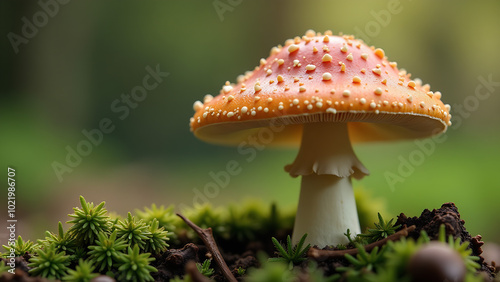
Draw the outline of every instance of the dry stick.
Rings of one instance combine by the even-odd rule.
[[[182,215],[177,212],[177,216],[184,220],[187,225],[195,231],[202,240],[207,248],[212,253],[217,264],[221,270],[224,276],[228,281],[232,282],[236,282],[236,279],[223,259],[213,236],[211,228],[203,229],[198,226]]]
[[[307,255],[317,260],[322,260],[331,258],[335,258],[342,257],[346,254],[355,255],[359,252],[358,248],[349,249],[345,250],[322,250],[315,248],[310,248]],[[414,225],[406,228],[406,224],[403,229],[383,239],[370,244],[364,246],[364,248],[367,252],[371,251],[375,247],[384,245],[386,242],[399,240],[402,237],[408,236],[408,233],[415,230],[416,226]]]

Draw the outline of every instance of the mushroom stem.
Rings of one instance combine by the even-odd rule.
[[[304,233],[308,233],[307,243],[321,247],[343,243],[347,243],[348,239],[343,235],[349,228],[352,234],[360,233],[359,221],[351,181],[351,176],[360,179],[369,173],[357,158],[352,149],[347,130],[347,123],[321,123],[304,124],[301,146],[294,163],[285,167],[291,176],[302,176],[300,196],[293,234],[293,241],[298,242]]]
[[[356,206],[350,178],[342,178],[331,175],[322,175],[310,174],[312,175],[302,176],[300,197],[295,222],[293,234],[293,241],[297,243],[306,232],[308,235],[306,241],[312,245],[316,245],[321,248],[330,245],[336,245],[340,243],[348,243],[347,237],[344,234],[349,227],[352,234],[360,234],[360,226]]]

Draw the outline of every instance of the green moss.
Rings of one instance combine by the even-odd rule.
[[[42,249],[38,250],[35,256],[30,259],[29,267],[31,267],[30,274],[36,276],[40,276],[45,278],[54,279],[60,279],[65,276],[68,269],[70,262],[69,256],[66,255],[65,252],[57,252],[54,245],[48,245]]]
[[[64,232],[60,221],[57,233],[47,232],[47,236],[36,244],[18,237],[14,247],[16,255],[23,255],[27,252],[33,257],[30,259],[31,275],[73,281],[88,281],[97,275],[93,271],[105,272],[119,281],[152,281],[151,273],[158,270],[150,264],[154,259],[151,254],[161,257],[168,247],[169,237],[176,234],[164,227],[171,226],[178,233],[198,241],[196,236],[184,223],[174,218],[173,208],[153,205],[143,211],[136,211],[136,217],[129,213],[126,218],[120,218],[118,214],[110,217],[104,206],[104,202],[96,206],[80,196],[81,208],[74,208],[75,213],[70,215],[72,225],[68,232]],[[291,245],[290,235],[287,239],[287,244],[283,246],[272,236],[284,231],[291,231],[294,219],[294,211],[284,212],[274,204],[268,205],[256,200],[245,202],[239,205],[232,204],[225,208],[214,208],[209,205],[197,206],[186,211],[185,216],[203,228],[212,228],[217,241],[230,246],[235,243],[242,247],[251,240],[265,240],[271,236],[279,257],[261,260],[261,267],[248,269],[238,268],[234,273],[248,281],[331,281],[336,281],[341,278],[346,281],[409,281],[410,277],[406,274],[409,260],[421,247],[430,241],[425,232],[421,233],[418,240],[404,238],[396,242],[390,241],[381,248],[377,247],[367,253],[361,245],[380,240],[393,234],[398,227],[393,225],[393,219],[386,221],[378,213],[378,222],[363,234],[353,237],[348,230],[345,235],[350,239],[350,245],[358,247],[359,253],[355,256],[346,255],[345,259],[351,266],[343,268],[338,266],[327,278],[316,264],[304,256],[310,246],[304,246],[305,234],[296,246]],[[475,281],[478,265],[476,257],[472,256],[467,243],[463,244],[459,239],[445,238],[444,227],[441,227],[439,238],[462,256],[468,270],[467,281]],[[200,273],[208,277],[215,275],[210,259],[197,264]],[[370,204],[370,201],[361,201],[357,208]],[[192,281],[188,275],[183,280],[177,278],[172,281]],[[344,249],[348,246],[338,245],[338,249]],[[10,246],[3,247],[10,252]],[[375,215],[366,218],[377,218]]]
[[[306,260],[305,253],[310,249],[310,244],[304,247],[303,246],[304,242],[307,237],[307,234],[304,234],[299,241],[295,247],[292,243],[289,234],[287,237],[287,243],[285,247],[281,245],[276,238],[272,237],[272,241],[274,245],[278,252],[279,257],[274,258],[270,258],[269,261],[274,262],[284,262],[289,264],[289,268],[292,269],[294,264],[298,264]]]
[[[387,222],[384,220],[380,213],[377,213],[379,222],[375,224],[375,228],[368,228],[366,233],[358,235],[360,236],[367,239],[368,243],[372,243],[385,238],[395,233],[398,228],[402,226],[401,225],[397,225],[397,226],[392,223],[394,219],[392,219]]]
[[[166,207],[162,205],[158,207],[156,204],[152,204],[151,207],[145,207],[144,210],[136,210],[136,214],[138,218],[143,220],[148,223],[156,219],[158,222],[159,227],[163,227],[166,231],[167,229],[173,235],[178,227],[182,221],[175,213],[174,210],[175,206],[171,205],[166,208]]]
[[[251,282],[273,282],[277,281],[288,282],[295,282],[297,277],[295,273],[289,268],[287,263],[278,261],[278,262],[266,262],[266,258],[262,255],[260,259],[261,263],[261,268],[252,268],[248,270],[248,274],[244,281]]]
[[[120,271],[119,280],[122,281],[154,281],[154,280],[150,273],[153,272],[157,272],[157,269],[148,264],[156,259],[151,258],[149,253],[140,254],[138,245],[136,245],[132,248],[128,247],[128,253],[122,256],[121,259],[122,263],[118,269]]]
[[[144,249],[145,252],[150,252],[154,254],[159,254],[165,251],[169,245],[167,244],[167,240],[169,240],[168,236],[168,232],[164,230],[164,227],[159,227],[159,221],[155,218],[148,224],[148,234],[145,235],[148,236],[148,240],[146,242]]]
[[[207,277],[209,277],[213,275],[215,271],[214,270],[214,269],[210,267],[212,259],[206,259],[202,264],[200,263],[196,263],[196,266],[199,272],[203,275]]]
[[[117,237],[125,241],[129,246],[138,245],[140,249],[144,249],[145,246],[151,235],[148,229],[147,225],[142,219],[138,220],[129,212],[127,218],[124,220],[119,220],[116,225]]]
[[[95,268],[92,264],[91,262],[85,261],[82,259],[80,259],[78,264],[75,268],[75,270],[69,269],[67,275],[63,277],[63,280],[77,282],[89,282],[94,278],[98,276],[99,276],[99,274],[93,272]]]
[[[4,263],[6,262],[2,260],[1,260],[0,263],[0,276],[1,278],[2,274],[7,272],[12,268]]]
[[[123,255],[123,251],[129,246],[123,239],[116,239],[117,233],[115,229],[110,236],[103,232],[99,233],[98,238],[95,242],[96,245],[93,245],[88,247],[90,251],[88,252],[89,258],[91,263],[97,267],[99,267],[99,271],[110,270],[113,265],[117,265],[121,260],[120,260]]]
[[[210,204],[205,204],[201,205],[195,205],[194,207],[183,210],[183,215],[197,225],[202,228],[212,228],[214,236],[219,237],[224,237],[223,234],[226,229],[224,225],[224,220],[227,216],[226,212],[223,208],[219,207],[214,207]],[[195,232],[188,228],[187,233],[189,238],[194,241],[198,241],[199,240]],[[182,228],[186,228],[184,224]]]
[[[477,262],[480,258],[476,256],[472,256],[472,249],[468,248],[469,242],[461,243],[460,237],[454,240],[452,235],[449,235],[447,243],[449,247],[454,250],[458,252],[464,261],[465,264],[468,271],[472,273],[475,273],[477,269],[480,269],[480,264]],[[445,238],[446,234],[445,229],[445,224],[441,224],[439,232],[439,240],[444,243],[446,243],[446,239]]]
[[[38,244],[36,244],[30,241],[31,240],[24,241],[21,236],[17,236],[19,237],[11,244],[2,246],[6,251],[6,253],[2,255],[5,257],[11,253],[11,249],[14,249],[14,253],[16,257],[25,255],[27,253],[34,253],[37,249],[38,251],[39,247]]]
[[[77,245],[74,238],[69,233],[65,233],[61,221],[58,224],[58,235],[48,231],[46,231],[46,236],[45,240],[40,240],[38,241],[40,245],[45,246],[53,245],[58,253],[63,251],[71,255],[75,254]]]
[[[99,205],[94,207],[94,203],[87,203],[82,195],[80,197],[80,201],[82,208],[75,207],[73,209],[75,213],[68,215],[74,219],[67,222],[73,224],[68,231],[70,235],[83,244],[92,244],[100,232],[109,233],[112,225],[107,213],[107,210],[104,208],[105,202],[101,202]]]

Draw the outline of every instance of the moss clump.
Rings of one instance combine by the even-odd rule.
[[[95,243],[97,245],[92,245],[88,247],[90,251],[88,252],[89,256],[90,262],[97,267],[99,267],[99,271],[107,270],[111,270],[114,264],[119,264],[123,255],[123,251],[129,246],[124,240],[120,239],[116,239],[117,233],[115,229],[109,236],[105,233],[99,233],[98,238]]]
[[[102,202],[98,205],[94,207],[94,203],[87,203],[82,195],[80,197],[81,208],[75,207],[74,212],[76,213],[68,215],[74,219],[67,222],[73,224],[68,231],[71,237],[75,238],[75,240],[79,241],[83,244],[92,244],[99,233],[103,232],[105,233],[109,233],[111,229],[111,222],[107,214],[107,210],[104,208],[105,202]]]
[[[75,270],[69,269],[67,273],[68,274],[63,277],[63,280],[77,282],[89,282],[94,278],[100,275],[96,273],[93,272],[95,268],[91,262],[80,259],[78,264],[75,268]]]
[[[75,213],[70,215],[70,228],[66,233],[59,221],[57,233],[47,232],[47,236],[36,244],[18,237],[15,245],[3,247],[10,252],[13,247],[17,256],[24,256],[15,261],[29,260],[30,275],[72,281],[89,281],[101,274],[105,274],[119,281],[152,281],[156,278],[174,281],[190,281],[191,277],[184,273],[184,261],[176,269],[166,269],[164,259],[171,255],[184,257],[184,255],[197,262],[198,272],[212,279],[220,279],[221,273],[210,258],[201,258],[199,251],[202,247],[187,243],[200,242],[182,221],[174,219],[174,208],[153,205],[133,214],[128,212],[127,217],[109,216],[103,202],[96,206],[80,197],[81,208],[74,208]],[[341,281],[409,281],[408,265],[416,253],[429,243],[430,239],[424,231],[417,236],[383,244],[379,241],[397,232],[399,226],[393,224],[393,219],[386,221],[379,213],[377,222],[363,234],[351,235],[348,229],[345,235],[349,238],[350,244],[335,246],[336,250],[358,248],[357,254],[315,262],[306,255],[310,246],[303,246],[305,235],[295,247],[289,237],[285,246],[279,244],[291,231],[294,219],[294,212],[282,212],[275,204],[267,205],[257,201],[249,201],[239,205],[230,205],[227,209],[214,208],[209,205],[195,207],[186,212],[188,218],[203,228],[212,228],[217,242],[223,251],[246,252],[244,256],[233,258],[232,273],[245,281]],[[478,257],[473,256],[467,242],[463,243],[458,239],[446,238],[443,225],[439,233],[439,239],[462,259],[467,270],[465,281],[475,281],[479,279],[476,275],[479,267]],[[268,254],[260,257],[260,262],[255,258],[256,246]],[[364,245],[379,242],[379,246],[367,252]],[[5,272],[6,266],[2,261],[0,269]],[[167,225],[177,232],[167,230]],[[175,249],[169,250],[169,242]],[[274,256],[267,260],[268,255]]]
[[[157,269],[148,264],[156,259],[150,257],[150,253],[144,253],[140,254],[140,250],[138,245],[136,245],[132,248],[128,247],[128,252],[122,256],[122,263],[118,270],[120,271],[119,280],[124,281],[154,281],[154,280],[150,273],[153,272],[157,272]]]
[[[14,249],[14,253],[16,257],[19,256],[23,256],[27,253],[34,253],[39,247],[39,245],[32,242],[30,240],[24,241],[21,236],[18,236],[18,237],[13,244],[5,245],[1,246],[7,251],[4,255],[4,257],[5,257],[12,252],[11,249]]]
[[[45,278],[54,279],[60,279],[65,276],[68,269],[70,262],[69,256],[66,255],[64,251],[58,253],[54,245],[48,245],[42,249],[38,250],[35,257],[31,258],[28,266],[31,267],[30,274],[37,276],[41,276]]]
[[[46,232],[47,236],[36,245],[29,241],[24,242],[19,236],[15,247],[17,256],[22,256],[27,252],[32,256],[29,260],[30,275],[53,279],[63,279],[73,281],[88,281],[99,274],[99,272],[129,280],[127,276],[133,281],[151,281],[151,272],[157,272],[156,268],[149,264],[155,259],[150,257],[151,253],[159,254],[167,250],[167,233],[155,218],[149,220],[137,219],[129,213],[125,220],[120,220],[116,217],[112,218],[108,215],[104,201],[96,206],[92,203],[88,203],[81,195],[80,200],[81,208],[74,208],[74,214],[68,215],[73,219],[67,222],[72,224],[67,232],[64,232],[61,221],[58,224],[58,233]]]

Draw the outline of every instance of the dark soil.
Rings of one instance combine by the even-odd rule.
[[[438,240],[439,228],[441,224],[445,224],[446,236],[452,235],[455,238],[460,238],[462,242],[469,242],[469,246],[472,250],[472,254],[480,257],[481,270],[484,274],[485,278],[493,280],[495,268],[485,263],[481,255],[482,252],[481,247],[483,245],[480,234],[472,237],[467,231],[464,225],[466,223],[461,218],[457,208],[454,203],[445,203],[438,209],[431,210],[425,209],[419,217],[408,217],[402,213],[398,216],[395,225],[408,226],[415,225],[416,229],[407,236],[416,239],[420,236],[421,231],[425,230],[431,240]],[[257,253],[262,251],[266,253],[270,256],[275,256],[273,246],[269,237],[277,235],[269,234],[269,236],[264,236],[257,241],[253,241],[244,246],[239,243],[217,239],[219,248],[229,268],[237,279],[241,280],[237,273],[239,267],[246,269],[260,266],[257,257]],[[212,256],[207,251],[206,247],[202,245],[187,244],[181,249],[174,249],[167,252],[160,258],[158,258],[155,266],[159,269],[159,273],[152,275],[159,281],[167,281],[166,279],[183,274],[185,265],[188,260],[204,261]],[[318,262],[319,267],[323,269],[326,275],[332,275],[337,273],[335,269],[342,266],[350,266],[349,262],[342,257]],[[291,229],[286,232],[281,231],[277,237],[280,241],[284,241],[286,234],[291,234]],[[218,281],[225,281],[217,267],[213,264],[217,272],[214,278]]]
[[[416,225],[415,230],[410,232],[407,236],[416,239],[420,236],[421,231],[425,230],[431,240],[438,240],[439,226],[444,223],[447,236],[451,235],[455,238],[460,238],[462,242],[469,242],[469,246],[472,250],[472,254],[480,257],[481,271],[486,280],[493,280],[495,268],[487,264],[481,255],[483,242],[480,235],[472,237],[467,231],[456,206],[452,203],[445,203],[439,209],[431,210],[425,209],[419,217],[408,217],[402,213],[398,216],[396,225],[407,226]],[[257,255],[260,251],[275,257],[274,248],[270,240],[272,236],[283,242],[286,234],[291,234],[291,230],[281,230],[275,234],[266,234],[245,245],[234,241],[216,238],[220,251],[227,265],[237,280],[242,281],[242,277],[238,275],[238,268],[248,269],[252,267],[259,267]],[[183,277],[188,261],[202,262],[213,257],[204,245],[191,243],[182,240],[181,247],[175,249],[175,246],[156,258],[152,265],[158,269],[158,273],[151,273],[156,281],[168,281],[177,276]],[[0,277],[0,282],[5,281],[46,281],[48,280],[29,277],[26,273],[27,268],[25,258],[16,258],[16,264],[19,266],[15,275],[7,274]],[[317,262],[318,266],[324,270],[325,275],[332,275],[336,273],[336,267],[351,266],[345,258],[341,257]],[[225,281],[220,270],[212,260],[212,266],[217,272],[212,278],[218,281]],[[111,280],[102,280],[110,277],[101,276],[93,281],[113,281]]]
[[[454,203],[444,203],[440,209],[435,209],[431,211],[427,209],[423,211],[420,217],[407,217],[405,214],[401,213],[398,217],[396,224],[406,225],[408,226],[415,225],[416,229],[412,232],[410,232],[409,237],[416,239],[419,237],[421,231],[425,230],[431,240],[438,240],[439,228],[443,223],[445,226],[446,236],[452,235],[454,239],[460,238],[461,242],[469,242],[469,248],[472,249],[472,255],[480,257],[481,270],[485,275],[493,280],[495,269],[493,266],[489,266],[481,255],[483,251],[482,251],[481,247],[483,244],[481,235],[477,235],[473,237],[468,233],[464,225],[465,221],[460,218],[460,214]]]

